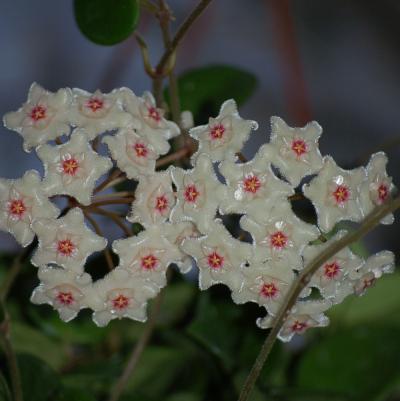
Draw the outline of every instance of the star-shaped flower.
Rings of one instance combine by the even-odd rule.
[[[264,145],[258,152],[252,160],[246,163],[236,163],[230,160],[223,161],[220,165],[220,170],[227,182],[227,196],[221,202],[220,209],[222,213],[243,213],[259,222],[266,221],[275,205],[282,203],[287,203],[287,197],[293,194],[293,189],[286,183],[275,176],[270,167],[270,153]]]
[[[124,95],[124,102],[125,108],[133,117],[137,126],[138,132],[141,136],[146,138],[151,144],[158,154],[164,154],[168,152],[170,147],[168,140],[179,135],[180,133],[180,129],[175,123],[164,118],[164,110],[157,108],[155,102],[153,95],[149,92],[145,92],[142,97],[138,97],[131,91],[125,88],[123,91]]]
[[[34,169],[26,172],[21,179],[9,180],[0,178],[0,230],[11,233],[20,244],[24,247],[30,244],[34,238],[35,234],[31,227],[31,223],[37,219],[44,218],[56,218],[60,211],[49,201],[43,190],[39,174]]]
[[[138,179],[145,175],[154,174],[156,161],[160,154],[156,150],[147,138],[137,133],[135,129],[120,129],[117,134],[112,136],[106,136],[102,141],[107,144],[112,157],[116,162],[119,168],[126,173],[128,178],[133,179]],[[164,153],[168,151],[167,149]]]
[[[45,175],[43,182],[43,187],[46,193],[50,196],[63,194],[73,196],[79,203],[89,206],[96,181],[112,167],[112,163],[110,159],[106,157],[100,156],[92,149],[83,130],[76,130],[72,135],[70,141],[64,144],[55,146],[45,145],[38,147],[37,152],[44,165]]]
[[[244,144],[248,139],[251,131],[258,128],[257,122],[250,120],[245,120],[240,117],[237,108],[236,102],[232,99],[223,102],[219,114],[216,118],[210,118],[208,124],[192,128],[189,132],[192,137],[200,142],[198,152],[191,158],[194,160],[202,153],[207,153],[214,162],[222,160],[233,159],[235,154],[240,151]]]
[[[134,201],[132,204],[132,210],[130,214],[127,218],[129,222],[138,222],[146,226],[150,224],[158,223],[166,221],[175,203],[175,198],[172,187],[172,180],[170,172],[156,172],[150,176],[141,176],[136,191],[136,196]]]
[[[289,266],[278,266],[272,261],[264,263],[254,263],[250,262],[249,266],[243,269],[243,273],[244,283],[242,288],[238,291],[232,292],[232,298],[234,302],[240,304],[248,302],[255,302],[265,307],[270,314],[275,314],[281,305],[296,276],[293,271]]]
[[[121,319],[124,317],[143,322],[147,319],[146,307],[148,299],[155,297],[159,290],[144,280],[139,277],[133,275],[127,270],[118,267],[109,273],[102,279],[95,282],[89,299],[91,308],[94,310],[93,319],[96,324],[101,327],[106,326],[110,320],[117,318]]]
[[[272,260],[279,265],[289,266],[293,269],[302,269],[302,260],[301,255],[305,246],[310,242],[318,238],[319,234],[317,227],[302,221],[293,213],[290,206],[286,203],[276,204],[269,216],[266,216],[265,223],[259,223],[245,216],[241,218],[240,223],[241,227],[250,233],[258,250],[257,254],[261,258],[260,262]]]
[[[113,241],[113,251],[119,255],[119,266],[130,271],[134,277],[139,277],[160,288],[166,286],[166,270],[170,264],[180,259],[181,254],[178,248],[166,239],[163,232],[163,225],[155,225],[147,228],[136,236],[125,239]]]
[[[216,220],[213,224],[209,234],[199,238],[188,238],[183,241],[182,249],[196,260],[199,270],[199,286],[201,290],[206,290],[212,285],[221,283],[226,285],[233,291],[240,291],[243,284],[243,278],[241,269],[248,261],[252,256],[253,249],[251,245],[240,241],[232,237],[225,228],[220,220]]]
[[[85,225],[83,212],[78,208],[73,208],[65,216],[58,219],[39,219],[33,222],[32,227],[35,232],[38,236],[39,243],[36,251],[32,258],[32,263],[36,266],[44,266],[52,264],[56,264],[71,270],[81,272],[89,255],[105,248],[107,241],[103,238],[94,233]]]
[[[8,128],[17,132],[22,136],[24,142],[23,145],[24,150],[28,152],[34,147],[47,142],[63,135],[69,135],[70,129],[68,121],[68,115],[72,96],[70,89],[61,89],[54,93],[49,92],[36,83],[33,83],[30,88],[27,101],[17,112],[9,112],[4,117],[4,125]]]
[[[50,304],[57,310],[62,320],[67,322],[76,317],[80,309],[88,307],[87,298],[87,293],[90,291],[92,283],[91,277],[87,274],[77,275],[73,272],[57,267],[41,267],[38,272],[38,276],[40,280],[40,285],[32,292],[31,301],[36,304]]]
[[[108,94],[104,94],[97,90],[92,94],[86,91],[74,87],[73,92],[74,98],[69,115],[71,124],[84,129],[88,139],[92,140],[98,135],[105,132],[129,126],[134,123],[132,117],[123,110],[121,96],[122,98],[121,90],[115,90]]]
[[[367,167],[366,166],[367,177],[361,186],[360,191],[360,201],[362,210],[365,215],[372,211],[377,206],[381,205],[390,198],[394,188],[391,177],[388,176],[386,172],[386,167],[388,160],[386,154],[382,152],[379,152],[372,155]],[[394,221],[394,217],[392,213],[382,220],[382,224],[392,224]]]
[[[353,274],[358,269],[363,265],[364,261],[360,258],[351,252],[350,248],[344,248],[321,266],[313,275],[309,284],[310,287],[318,288],[321,294],[324,298],[331,299],[333,303],[340,303],[348,295],[352,292],[348,287],[346,283],[349,279],[349,275]],[[330,245],[340,239],[348,233],[344,230],[340,230],[336,235],[326,242],[322,244],[309,246],[305,248],[303,257],[305,267],[309,263]]]
[[[329,231],[334,227],[336,223],[342,220],[360,221],[363,215],[360,203],[360,186],[367,176],[363,167],[351,170],[344,170],[337,166],[333,159],[329,156],[324,158],[324,165],[322,169],[319,173],[310,183],[303,186],[303,194],[310,199],[315,207],[318,218],[318,224],[321,230],[325,232]]]
[[[333,305],[328,301],[313,301],[298,301],[283,325],[278,335],[279,339],[284,342],[289,342],[295,334],[304,334],[305,331],[312,327],[325,327],[329,325],[329,318],[323,313]],[[257,324],[259,327],[264,329],[272,327],[274,321],[274,317],[267,315],[266,317],[257,319]]]
[[[184,170],[180,168],[171,168],[173,180],[177,188],[177,202],[171,214],[171,222],[177,222],[187,220],[195,222],[200,232],[204,233],[208,232],[210,225],[213,221],[220,203],[222,199],[226,198],[226,188],[218,180],[214,171],[212,163],[208,155],[203,153],[197,158],[195,166],[192,170]]]
[[[323,160],[318,147],[318,142],[322,132],[322,129],[318,123],[314,121],[301,128],[296,128],[289,127],[280,117],[272,117],[271,122],[272,130],[270,144],[272,151],[271,153],[273,157],[272,163],[277,167],[285,177],[294,187],[298,186],[304,177],[310,175],[317,173],[322,167]]]

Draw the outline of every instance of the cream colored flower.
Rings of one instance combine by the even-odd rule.
[[[171,211],[175,203],[175,198],[172,187],[172,180],[170,172],[156,172],[152,175],[146,176],[141,176],[135,193],[136,195],[134,202],[132,204],[132,209],[130,215],[126,218],[131,222],[139,222],[145,226],[166,221],[169,217]]]
[[[44,191],[50,196],[63,194],[72,196],[80,203],[84,205],[90,205],[96,181],[112,167],[112,163],[110,159],[106,157],[100,156],[92,149],[83,130],[76,130],[72,135],[70,141],[64,144],[55,146],[43,145],[37,148],[37,152],[44,165],[45,175],[43,182]]]
[[[192,160],[195,160],[202,153],[208,154],[212,161],[229,160],[233,160],[236,153],[240,151],[244,144],[248,139],[252,130],[256,130],[258,126],[257,122],[250,120],[245,120],[240,117],[237,108],[236,102],[232,99],[223,102],[219,114],[216,118],[210,118],[208,124],[192,128],[189,132],[191,136],[199,141],[199,148],[197,153],[193,155]]]
[[[320,172],[310,183],[303,186],[303,194],[310,199],[315,207],[317,213],[319,226],[322,231],[327,232],[333,228],[337,222],[344,220],[355,221],[360,221],[363,215],[360,203],[360,187],[366,176],[365,169],[362,167],[352,170],[344,170],[337,166],[333,159],[328,156],[324,158],[324,165]]]
[[[194,258],[200,271],[199,276],[199,286],[201,290],[206,290],[212,285],[221,283],[226,285],[233,291],[240,291],[243,284],[243,278],[241,268],[251,259],[253,249],[251,245],[240,241],[233,238],[225,228],[220,220],[216,220],[212,225],[209,235],[198,238],[188,238],[183,241],[182,250]]]
[[[32,258],[32,263],[36,266],[44,266],[54,264],[79,272],[83,271],[86,260],[92,253],[97,252],[105,248],[107,241],[93,232],[85,226],[83,212],[78,208],[73,208],[65,216],[58,219],[38,219],[32,223],[32,227],[38,237],[39,243],[36,251]]]
[[[218,207],[222,199],[226,198],[226,188],[218,180],[214,171],[212,163],[207,154],[201,154],[196,161],[195,167],[191,170],[184,170],[176,167],[171,169],[173,180],[177,188],[177,202],[171,214],[171,221],[175,223],[181,221],[189,220],[195,222],[200,232],[205,233],[209,231],[210,224],[214,221]]]
[[[19,133],[23,139],[23,147],[25,151],[29,151],[34,147],[47,142],[63,135],[69,135],[70,129],[68,121],[68,115],[72,97],[70,89],[61,89],[54,93],[49,92],[36,83],[33,83],[30,88],[27,101],[17,112],[10,112],[5,115],[3,120],[6,127]]]
[[[40,280],[40,285],[32,292],[31,301],[36,304],[50,304],[57,310],[62,320],[67,322],[76,317],[80,309],[88,307],[87,299],[87,295],[91,288],[92,282],[91,277],[87,274],[78,275],[71,271],[65,270],[59,267],[41,267],[38,272],[38,276]]]
[[[271,122],[272,130],[270,142],[268,146],[271,147],[272,162],[281,172],[284,176],[294,187],[298,186],[303,178],[316,173],[322,168],[323,160],[318,147],[318,142],[322,132],[320,125],[315,121],[309,123],[305,126],[301,128],[295,128],[289,127],[280,117],[272,117]]]
[[[267,146],[262,146],[253,159],[246,163],[236,163],[230,160],[223,161],[220,165],[221,174],[225,177],[227,184],[227,196],[221,200],[220,209],[222,213],[244,213],[258,222],[266,222],[270,216],[272,208],[278,204],[284,203],[288,203],[287,197],[293,194],[293,189],[285,182],[277,178],[272,171],[270,164],[271,156]]]
[[[116,162],[118,167],[127,174],[127,177],[131,179],[138,179],[145,175],[152,175],[155,171],[156,160],[160,155],[147,138],[137,133],[135,129],[123,129],[118,131],[116,135],[110,136],[106,136],[102,141],[107,144],[112,157]]]
[[[35,234],[31,227],[31,223],[40,218],[56,218],[60,212],[49,200],[43,191],[39,175],[35,170],[28,170],[21,179],[9,180],[0,178],[0,230],[11,233],[20,244],[25,247],[31,243],[34,238]]]
[[[126,127],[135,123],[130,115],[122,109],[121,90],[115,90],[108,94],[104,94],[97,90],[92,94],[86,91],[74,87],[73,92],[74,98],[69,115],[71,124],[84,129],[88,139],[91,140],[102,133],[109,131]]]

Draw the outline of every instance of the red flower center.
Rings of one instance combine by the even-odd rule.
[[[214,269],[218,269],[222,267],[224,263],[224,257],[220,255],[215,251],[214,251],[207,256],[208,266]]]
[[[192,203],[196,202],[197,199],[199,195],[200,194],[195,185],[189,185],[185,187],[184,197],[187,202],[191,202]]]
[[[264,297],[269,298],[273,298],[277,295],[279,291],[277,287],[274,283],[270,282],[272,283],[264,283],[262,287],[261,286],[260,294]]]
[[[288,237],[281,231],[277,231],[270,236],[270,241],[271,245],[275,248],[282,249],[286,247],[288,241]]]
[[[150,254],[141,258],[141,267],[146,270],[150,270],[154,269],[157,265],[159,261],[154,255]]]
[[[343,185],[338,185],[333,194],[334,197],[336,202],[340,204],[343,203],[344,203],[349,200],[350,196],[350,191],[347,186]]]
[[[332,279],[336,278],[339,274],[341,270],[339,264],[336,262],[331,262],[333,263],[329,263],[325,264],[324,269],[324,274],[327,278]]]
[[[220,139],[224,136],[225,130],[226,130],[223,124],[218,124],[214,126],[213,126],[210,132],[210,135],[213,140]]]
[[[134,145],[134,149],[137,157],[146,157],[148,153],[148,149],[145,144],[139,142]]]
[[[153,107],[149,107],[148,110],[148,116],[152,119],[157,122],[160,122],[161,118],[161,116],[157,108]]]
[[[22,218],[24,214],[26,211],[26,207],[22,199],[14,199],[9,202],[8,211],[9,209],[9,214],[13,216],[13,217]]]
[[[46,108],[40,105],[36,105],[38,106],[33,107],[30,113],[30,116],[33,121],[35,121],[35,122],[43,119],[46,118]]]
[[[306,153],[307,151],[307,146],[304,140],[298,139],[299,140],[294,140],[291,147],[293,151],[298,157]]]
[[[156,203],[155,207],[157,211],[161,212],[165,211],[168,207],[168,200],[165,195],[161,195],[156,198]]]
[[[62,161],[62,169],[64,174],[68,175],[73,176],[75,175],[79,167],[79,163],[78,162],[75,158],[71,157],[71,158]]]
[[[306,322],[303,322],[296,320],[291,327],[291,330],[294,332],[299,333],[303,331],[304,331],[307,327],[308,326]]]
[[[96,98],[91,98],[87,101],[86,106],[86,107],[92,110],[92,112],[95,112],[103,108],[104,106],[104,102],[102,99]]]
[[[255,174],[244,179],[243,184],[243,185],[245,192],[256,193],[259,189],[261,187],[261,183],[259,179]]]
[[[67,239],[63,240],[58,241],[57,246],[57,251],[64,256],[70,257],[73,253],[75,251],[76,247],[71,240]]]
[[[383,202],[388,198],[389,192],[388,186],[384,184],[381,184],[378,189],[378,197],[381,203],[382,202]]]
[[[63,305],[71,305],[74,301],[74,297],[72,293],[70,292],[64,292],[60,291],[56,297],[59,302]]]
[[[122,310],[128,307],[129,303],[129,298],[121,294],[118,295],[118,296],[113,299],[112,300],[112,304],[115,309]]]

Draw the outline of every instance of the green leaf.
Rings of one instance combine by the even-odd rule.
[[[321,339],[318,343],[312,344],[299,363],[297,381],[298,386],[303,389],[322,391],[334,394],[344,394],[350,396],[352,401],[371,399],[381,392],[383,388],[397,376],[400,368],[400,360],[398,356],[400,352],[400,329],[391,327],[369,327],[365,326],[353,329],[336,332],[332,335]]]
[[[12,399],[10,391],[7,383],[3,375],[0,372],[0,401],[12,401]]]
[[[129,37],[138,25],[140,8],[137,0],[120,0],[116,1],[102,0],[74,0],[74,9],[76,21],[80,30],[88,39],[97,44],[104,45],[114,45],[124,40]]]
[[[59,396],[55,401],[96,401],[95,397],[86,389],[84,389],[64,387],[62,390],[61,394]]]
[[[25,354],[20,354],[18,357],[18,362],[21,375],[22,388],[25,400],[34,401],[50,401],[54,400],[61,389],[61,383],[58,374],[48,365],[43,361],[33,355]]]
[[[213,65],[205,67],[189,70],[178,77],[178,82],[181,106],[182,110],[189,110],[193,113],[196,123],[202,123],[207,122],[209,116],[216,116],[222,103],[226,100],[232,98],[240,105],[244,103],[253,93],[257,84],[257,79],[253,74],[236,67],[223,65]],[[166,97],[168,100],[168,90],[166,90]]]
[[[400,290],[400,274],[396,273],[383,276],[377,281],[374,287],[367,290],[365,295],[361,297],[350,296],[341,304],[333,307],[328,313],[333,327],[338,326],[360,326],[367,323],[382,324],[390,324],[400,327]]]

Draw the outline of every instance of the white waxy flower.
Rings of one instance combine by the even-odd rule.
[[[335,162],[330,156],[324,157],[324,165],[322,169],[319,173],[310,183],[303,186],[303,194],[310,199],[315,207],[318,218],[318,224],[321,230],[325,232],[329,231],[334,227],[336,223],[343,220],[358,221],[362,219],[363,215],[360,203],[360,187],[366,176],[365,169],[362,167],[351,170],[344,170],[337,166]]]
[[[349,277],[363,265],[364,261],[359,257],[352,253],[348,246],[336,254],[321,266],[313,275],[309,284],[310,287],[318,288],[321,294],[325,298],[332,299],[332,302],[339,303],[348,295],[353,291],[348,287]],[[328,247],[333,243],[344,237],[348,233],[344,230],[340,230],[336,235],[326,242],[322,244],[308,246],[304,251],[304,262],[305,266],[324,251]]]
[[[159,290],[144,280],[137,276],[133,277],[130,271],[120,268],[116,268],[105,276],[104,278],[94,283],[92,290],[88,299],[90,306],[94,311],[93,315],[93,319],[96,324],[101,327],[106,326],[111,320],[116,318],[120,319],[124,317],[143,322],[147,319],[146,307],[148,299],[155,297]]]
[[[171,168],[173,180],[177,188],[177,202],[171,214],[171,222],[177,222],[187,220],[195,222],[200,232],[204,233],[208,232],[210,225],[214,220],[220,201],[226,197],[226,188],[218,180],[214,171],[212,163],[207,154],[201,154],[196,161],[195,167],[191,170],[184,170],[180,168]]]
[[[186,111],[182,111],[181,116],[181,126],[186,130],[188,130],[194,127],[194,120],[192,112],[188,110],[184,110]]]
[[[219,114],[216,118],[210,118],[208,124],[192,128],[189,132],[192,137],[199,141],[199,148],[197,153],[193,155],[192,160],[194,160],[202,153],[207,153],[213,161],[217,161],[229,159],[233,159],[235,154],[240,151],[244,144],[248,139],[251,131],[258,128],[257,122],[250,120],[245,120],[240,117],[237,108],[236,102],[232,99],[223,102]]]
[[[287,197],[294,193],[292,188],[285,182],[277,178],[272,171],[270,165],[270,154],[267,147],[263,146],[252,160],[246,163],[236,163],[230,160],[223,161],[220,165],[220,170],[227,182],[227,196],[221,202],[220,209],[222,213],[244,213],[258,222],[266,221],[270,217],[271,209],[276,205],[282,203],[287,203]]]
[[[100,134],[109,131],[125,127],[133,123],[131,116],[123,110],[121,100],[122,93],[117,89],[108,94],[104,94],[97,90],[92,94],[81,89],[73,88],[74,100],[70,112],[70,120],[71,124],[80,128],[84,128],[88,139],[91,140]]]
[[[322,132],[322,129],[316,121],[312,121],[302,128],[294,127],[296,128],[289,127],[280,117],[271,117],[271,124],[272,128],[271,139],[269,145],[272,151],[271,153],[273,158],[272,162],[281,172],[285,177],[294,187],[298,186],[304,177],[318,172],[322,168],[323,160],[318,147],[318,142]]]
[[[32,258],[32,263],[36,266],[45,266],[51,264],[55,264],[78,272],[82,271],[87,258],[94,252],[104,249],[107,244],[107,241],[93,232],[85,225],[83,212],[78,208],[73,208],[65,216],[58,219],[39,219],[33,222],[32,227],[38,237],[39,243],[36,251]]]
[[[18,132],[24,140],[23,147],[25,151],[29,151],[34,147],[47,142],[63,135],[69,135],[70,129],[68,121],[68,114],[72,96],[70,89],[61,89],[54,93],[49,92],[36,83],[33,83],[30,88],[27,101],[18,111],[7,113],[4,117],[4,125],[8,128]]]
[[[168,152],[170,147],[168,140],[179,135],[180,133],[180,129],[175,123],[164,118],[164,110],[156,107],[155,101],[153,95],[149,92],[145,92],[142,97],[137,97],[133,92],[126,88],[123,88],[125,110],[126,109],[134,118],[139,134],[143,137],[147,138],[156,151],[160,154],[164,154]]]
[[[243,268],[243,273],[244,283],[242,288],[238,291],[232,292],[232,298],[234,302],[240,304],[248,302],[255,302],[266,308],[269,314],[275,314],[279,308],[296,276],[291,268],[287,266],[278,266],[272,261],[264,263],[252,263],[247,267]]]
[[[251,245],[240,241],[232,237],[222,224],[220,220],[216,220],[213,224],[209,234],[203,237],[191,239],[189,238],[184,240],[182,246],[183,251],[190,255],[196,260],[199,270],[199,286],[201,290],[206,290],[212,285],[221,283],[226,285],[233,291],[240,291],[243,284],[243,279],[241,267],[245,265],[252,256],[253,249]]]
[[[127,177],[131,179],[138,179],[145,175],[154,174],[156,162],[160,154],[155,149],[148,139],[148,138],[138,134],[134,129],[129,128],[119,130],[116,135],[104,137],[103,142],[106,143],[110,151],[112,157],[116,162],[118,167],[127,174]]]
[[[293,213],[289,204],[285,203],[275,205],[265,223],[258,223],[244,215],[241,219],[240,222],[242,228],[251,234],[255,244],[258,247],[257,256],[262,257],[261,262],[272,260],[279,265],[285,265],[297,270],[301,269],[303,265],[301,255],[305,246],[310,242],[318,238],[319,232],[317,227],[302,221]]]
[[[70,141],[64,144],[55,146],[45,145],[38,147],[37,152],[44,165],[45,175],[43,182],[44,191],[50,196],[63,194],[73,196],[79,203],[89,206],[96,181],[112,167],[112,163],[110,159],[106,157],[100,156],[92,149],[83,130],[76,130],[72,135]]]
[[[113,241],[113,251],[119,255],[119,266],[130,271],[134,277],[139,277],[160,288],[166,286],[166,272],[169,265],[175,261],[180,259],[181,254],[177,247],[167,240],[163,231],[163,225],[155,225],[147,228],[136,236],[125,239]]]
[[[35,234],[31,227],[31,223],[37,219],[42,218],[56,218],[60,211],[50,202],[43,191],[39,174],[34,169],[26,172],[21,179],[9,180],[0,178],[0,229],[12,234],[19,243],[24,247],[30,244],[34,238]]]
[[[138,185],[135,192],[136,196],[134,201],[132,204],[132,210],[130,214],[127,218],[131,223],[138,222],[146,226],[152,224],[163,222],[167,220],[175,203],[175,198],[172,187],[172,180],[170,172],[155,172],[153,175],[140,177]]]
[[[295,334],[303,335],[305,331],[313,327],[325,327],[329,325],[329,318],[323,313],[333,305],[328,301],[317,301],[298,301],[285,321],[278,335],[278,337],[281,341],[286,342],[290,341]],[[266,317],[257,319],[257,324],[259,327],[264,329],[272,327],[274,320],[273,316],[267,315]]]
[[[372,211],[375,207],[380,205],[389,199],[394,188],[391,177],[388,176],[386,172],[386,167],[388,160],[386,154],[382,152],[379,152],[372,155],[367,167],[366,166],[367,177],[361,186],[360,195],[361,207],[365,215]],[[391,224],[394,222],[394,218],[393,214],[390,214],[382,220],[382,224]]]
[[[389,251],[383,251],[371,256],[366,260],[364,265],[350,276],[353,280],[352,282],[355,294],[358,295],[363,295],[367,289],[374,285],[377,279],[379,279],[383,274],[392,273],[395,267],[395,258],[393,253]]]
[[[57,267],[41,267],[38,272],[38,276],[40,280],[40,285],[32,292],[31,301],[36,304],[50,304],[57,310],[62,320],[67,322],[75,318],[81,308],[89,307],[86,299],[88,291],[90,291],[92,283],[91,277],[86,273],[79,275],[73,272]]]

